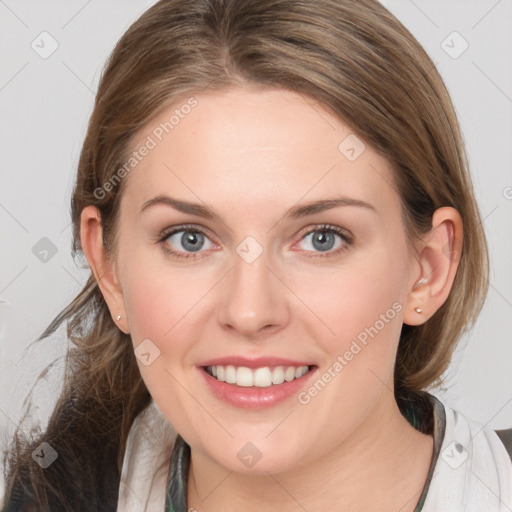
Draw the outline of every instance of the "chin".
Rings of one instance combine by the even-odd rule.
[[[283,445],[278,449],[263,441],[261,443],[248,441],[238,442],[234,451],[231,447],[217,453],[209,451],[208,454],[215,462],[230,471],[243,474],[258,475],[266,475],[269,473],[282,473],[293,469],[303,462],[303,451],[297,452],[297,445],[291,446],[289,451],[283,450]]]

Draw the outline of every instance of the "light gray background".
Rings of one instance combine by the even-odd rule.
[[[71,242],[69,202],[76,167],[101,69],[114,44],[128,27],[155,0],[76,0],[58,1],[0,0],[0,37],[2,52],[0,79],[1,130],[0,249],[0,414],[1,444],[12,430],[20,415],[21,403],[38,375],[48,363],[65,353],[65,330],[27,351],[26,346],[39,335],[58,312],[75,297],[89,272],[77,267],[70,256]],[[404,23],[431,55],[450,91],[463,129],[478,199],[488,237],[492,262],[490,293],[477,325],[461,344],[445,377],[446,387],[431,392],[468,417],[495,428],[512,427],[512,268],[512,157],[511,152],[512,116],[512,0],[457,0],[383,0],[384,4]],[[45,422],[55,402],[59,388],[60,364],[46,382],[38,387],[34,421]],[[43,236],[49,238],[58,252],[43,263],[32,250]],[[48,36],[39,36],[46,30],[58,44],[56,51],[45,60],[31,47],[32,41],[48,50],[51,42]],[[469,46],[459,57],[465,40]]]

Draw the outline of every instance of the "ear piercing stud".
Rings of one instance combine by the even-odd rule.
[[[118,321],[123,317],[121,315],[117,315],[117,317],[116,317]]]
[[[419,314],[423,313],[422,312],[422,309],[418,307],[415,307],[415,311]]]

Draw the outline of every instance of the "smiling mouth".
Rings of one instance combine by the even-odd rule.
[[[302,366],[284,366],[262,367],[253,369],[248,367],[229,365],[217,365],[213,366],[205,366],[201,368],[209,375],[219,381],[242,387],[254,387],[265,388],[275,386],[298,379],[315,369],[316,365]]]

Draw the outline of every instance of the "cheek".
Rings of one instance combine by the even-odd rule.
[[[169,302],[169,297],[165,296],[161,282],[156,281],[154,276],[149,275],[140,270],[134,272],[124,294],[125,306],[127,310],[127,316],[129,320],[131,336],[135,346],[143,339],[148,338],[155,341],[161,338],[163,333],[171,327],[172,317],[168,316],[174,310],[173,304]]]
[[[174,373],[180,367],[191,366],[192,349],[204,336],[204,327],[211,315],[212,297],[211,289],[218,276],[212,274],[212,269],[171,268],[162,257],[152,252],[131,250],[123,262],[123,294],[132,342],[135,349],[146,339],[156,346],[159,356],[156,364],[148,367],[139,365],[144,380],[158,380],[161,376],[158,372],[155,378],[151,370],[167,368]]]
[[[402,324],[400,311],[403,307],[404,297],[404,285],[403,268],[396,254],[388,254],[382,251],[367,255],[331,271],[313,272],[308,276],[302,275],[293,282],[292,286],[312,314],[307,317],[317,317],[315,329],[321,339],[325,340],[325,347],[330,354],[342,349],[352,340],[358,338],[362,339],[369,328],[376,327],[380,336],[396,341]],[[374,336],[376,330],[371,329]]]
[[[396,354],[402,323],[404,296],[403,270],[398,253],[391,251],[376,251],[328,274],[318,273],[306,280],[302,278],[298,294],[319,318],[307,314],[311,338],[315,340],[326,357],[318,378],[327,385],[320,384],[304,390],[299,398],[300,404],[310,404],[307,408],[313,417],[329,421],[329,414],[342,417],[348,411],[354,418],[363,416],[382,393],[392,388]],[[329,413],[327,404],[337,404]]]
[[[182,380],[182,369],[189,364],[188,360],[191,348],[200,337],[199,322],[193,320],[199,309],[198,299],[206,293],[191,285],[190,274],[175,273],[171,277],[140,265],[138,270],[134,271],[126,288],[125,301],[130,327],[130,333],[141,375],[152,397],[163,411],[171,411],[182,410],[187,403],[187,396],[182,394],[182,390],[175,379]],[[149,361],[144,361],[140,354],[149,353]],[[181,425],[179,419],[172,416],[173,424]]]
[[[395,254],[380,252],[328,275],[317,274],[308,281],[304,280],[298,293],[313,311],[317,312],[320,319],[308,320],[310,333],[327,357],[318,375],[318,379],[299,393],[298,400],[308,414],[304,421],[308,429],[314,429],[316,424],[330,423],[337,426],[332,430],[334,444],[336,436],[347,435],[354,426],[365,417],[383,394],[392,390],[397,346],[402,325],[403,295],[404,291],[402,269]]]
[[[165,339],[170,339],[182,325],[180,325],[198,302],[199,298],[203,295],[200,284],[193,281],[188,273],[176,272],[171,275],[166,275],[161,272],[154,272],[150,270],[138,269],[132,277],[124,295],[132,338],[135,344],[142,339],[150,338],[164,351]]]
[[[123,297],[129,322],[131,336],[135,346],[143,340],[148,338],[155,342],[162,351],[161,342],[171,333],[173,328],[187,313],[197,300],[198,288],[202,285],[196,280],[191,284],[190,272],[171,270],[165,262],[165,256],[161,248],[143,239],[148,235],[141,232],[134,234],[121,230],[119,258],[119,269],[123,292]]]

